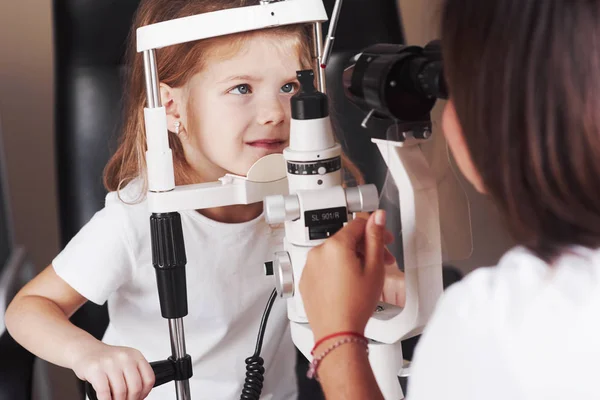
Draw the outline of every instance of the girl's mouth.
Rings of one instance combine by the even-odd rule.
[[[277,139],[261,139],[263,140],[258,140],[245,143],[248,145],[257,148],[272,150],[274,150],[282,148],[285,143],[285,141]]]

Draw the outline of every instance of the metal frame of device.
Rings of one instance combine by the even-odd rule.
[[[327,15],[321,0],[288,0],[277,2],[263,1],[258,5],[212,12],[163,22],[139,28],[137,32],[137,51],[143,53],[147,96],[147,106],[144,110],[146,127],[148,179],[149,187],[148,199],[150,207],[153,236],[153,248],[175,255],[169,259],[153,256],[153,263],[156,269],[160,287],[177,281],[185,296],[185,252],[180,218],[177,212],[186,209],[199,209],[236,204],[248,204],[260,201],[268,194],[285,193],[287,189],[285,176],[268,182],[255,182],[241,176],[227,175],[220,182],[179,187],[175,185],[172,153],[169,147],[168,140],[166,112],[161,103],[156,61],[156,49],[177,44],[231,34],[291,24],[313,24],[313,34],[315,41],[315,68],[321,64],[322,22],[327,21]],[[162,293],[161,306],[163,317],[168,318],[172,347],[172,359],[176,363],[189,357],[186,353],[182,316],[187,315],[187,299],[174,293]],[[181,400],[190,399],[189,378],[192,370],[189,365],[190,373],[183,380],[175,380],[177,397]],[[324,73],[320,73],[318,81],[320,86],[324,86]],[[182,241],[180,249],[172,242]],[[177,270],[179,277],[171,277]]]

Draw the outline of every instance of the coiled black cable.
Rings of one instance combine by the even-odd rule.
[[[259,400],[263,386],[265,368],[264,367],[264,360],[260,357],[267,321],[277,294],[276,289],[274,289],[271,294],[261,320],[255,351],[253,355],[245,360],[246,366],[246,376],[240,400]]]

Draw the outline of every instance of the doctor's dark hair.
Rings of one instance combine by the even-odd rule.
[[[147,190],[146,163],[145,157],[146,145],[144,119],[144,109],[146,101],[143,55],[136,51],[136,28],[164,21],[215,11],[259,4],[259,0],[142,0],[137,10],[129,36],[126,54],[127,70],[124,94],[124,123],[119,146],[104,170],[104,185],[108,191],[118,191],[137,178],[143,178],[144,184],[139,200],[143,199]],[[292,45],[297,49],[302,68],[313,68],[313,50],[310,26],[303,25],[290,25],[208,39],[166,47],[156,50],[157,67],[159,80],[171,87],[181,87],[195,74],[201,72],[207,61],[213,54],[219,57],[229,57],[242,48],[247,40],[255,35],[275,35],[281,40],[292,40]],[[199,183],[197,175],[186,161],[182,145],[177,135],[173,132],[169,132],[169,144],[173,153],[175,178],[175,183],[179,185]],[[343,155],[344,168],[360,178],[360,171]]]
[[[580,245],[592,248],[600,247],[600,2],[595,0],[446,0],[442,16],[442,42],[445,71],[451,95],[470,155],[488,193],[499,207],[516,240],[549,263],[572,245]]]

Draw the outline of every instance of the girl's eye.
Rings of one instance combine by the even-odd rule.
[[[241,84],[230,90],[229,93],[239,95],[245,95],[251,93],[250,86],[246,84]]]
[[[295,93],[297,89],[298,85],[295,83],[288,83],[281,87],[281,92],[286,93]]]

